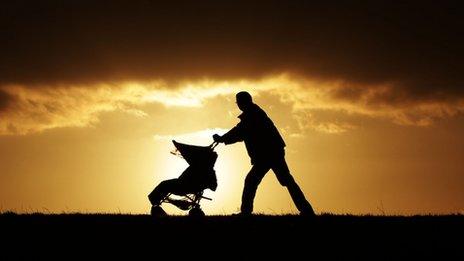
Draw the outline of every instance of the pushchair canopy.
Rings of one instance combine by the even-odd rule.
[[[190,166],[183,172],[179,178],[181,181],[195,187],[203,189],[209,188],[213,191],[215,191],[217,187],[217,181],[216,174],[214,170],[214,165],[216,161],[218,156],[214,149],[216,144],[214,143],[209,146],[202,146],[190,145],[177,142],[173,139],[173,143],[177,150],[177,153],[173,153],[179,155],[185,159]]]
[[[173,139],[172,141],[178,152],[187,162],[189,165],[196,166],[201,165],[213,168],[217,158],[217,153],[213,151],[215,143],[214,143],[209,146],[202,146],[190,145],[177,142]]]

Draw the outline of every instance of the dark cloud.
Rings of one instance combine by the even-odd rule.
[[[13,101],[14,97],[9,94],[8,93],[3,91],[0,88],[0,113],[8,108],[9,106],[12,102]]]
[[[435,99],[447,99],[451,97],[462,97],[464,81],[464,39],[463,8],[443,1],[428,3],[424,1],[395,3],[372,1],[367,4],[327,3],[314,3],[310,1],[267,1],[257,4],[246,1],[128,1],[124,3],[116,1],[12,1],[2,5],[0,12],[0,30],[2,34],[0,45],[0,84],[18,83],[23,84],[86,83],[122,80],[143,80],[161,78],[169,80],[204,77],[221,78],[252,78],[285,71],[321,79],[338,79],[359,85],[391,83],[401,88],[400,98]],[[338,93],[341,98],[354,99],[359,91],[354,89]]]

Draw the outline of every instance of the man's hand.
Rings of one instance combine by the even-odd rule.
[[[219,134],[214,134],[213,136],[213,140],[216,142],[222,142],[222,136],[218,135]]]

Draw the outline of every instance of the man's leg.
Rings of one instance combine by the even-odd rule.
[[[295,205],[301,214],[308,215],[315,215],[314,211],[312,207],[305,197],[304,194],[290,173],[288,166],[285,160],[284,155],[282,157],[275,161],[272,169],[279,181],[279,183],[287,188],[292,199]]]
[[[251,214],[253,211],[253,203],[256,193],[257,188],[265,174],[269,171],[270,167],[264,164],[255,164],[251,169],[247,175],[245,179],[244,189],[243,192],[242,197],[241,214]]]
[[[178,179],[169,179],[171,180],[166,180],[161,182],[148,196],[149,199],[152,205],[159,205],[164,198],[170,193],[174,192],[178,189],[179,183]]]

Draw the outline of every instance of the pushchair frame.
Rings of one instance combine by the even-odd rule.
[[[200,203],[201,199],[212,200],[212,198],[207,197],[203,195],[205,188],[194,191],[184,192],[182,193],[168,192],[165,197],[161,199],[160,203],[152,206],[151,214],[155,216],[164,216],[168,214],[159,206],[164,203],[168,203],[173,205],[182,210],[187,211],[190,216],[204,216],[205,214],[201,208]],[[174,145],[176,146],[176,150],[170,153],[179,156],[185,159],[180,150],[178,146],[179,145],[195,146],[179,143],[173,140]],[[203,147],[205,148],[209,148],[213,153],[216,146],[220,143],[214,142],[208,146]],[[214,166],[215,158],[212,167]],[[180,197],[180,198],[173,197],[175,196]]]

